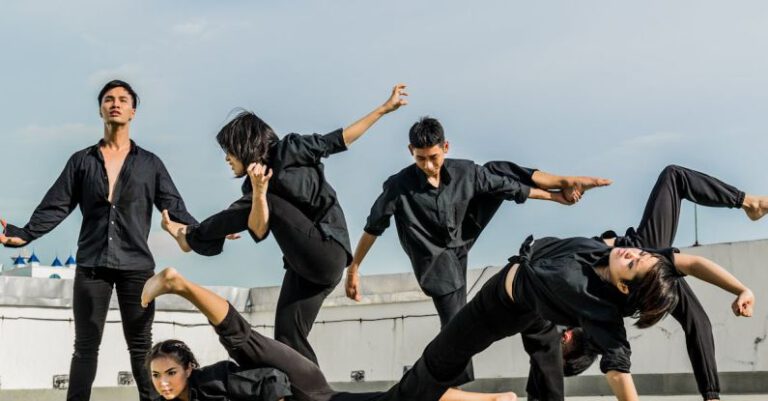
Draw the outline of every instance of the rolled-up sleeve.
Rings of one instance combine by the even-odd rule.
[[[383,185],[383,190],[371,208],[364,230],[367,233],[376,236],[380,236],[389,227],[391,218],[397,209],[400,198],[400,192],[397,188],[397,176],[392,176]]]
[[[539,170],[536,169],[520,166],[514,163],[507,161],[491,161],[484,164],[483,167],[487,168],[492,173],[504,177],[511,178],[531,187],[536,187],[532,177],[534,173]]]
[[[522,183],[513,176],[505,176],[494,174],[487,167],[476,165],[476,185],[475,190],[477,194],[485,194],[495,196],[518,203],[524,203],[528,198],[530,191],[530,187]]]
[[[306,135],[290,134],[285,136],[277,145],[280,159],[287,165],[311,165],[319,163],[320,159],[347,150],[346,145],[344,141],[342,128],[323,135],[319,134]]]
[[[598,349],[602,355],[600,363],[600,368],[603,373],[610,371],[618,371],[624,373],[630,373],[631,361],[631,350],[630,345],[626,338],[626,333],[623,321],[618,320],[615,322],[605,322],[583,321],[582,326],[585,332],[592,342]]]

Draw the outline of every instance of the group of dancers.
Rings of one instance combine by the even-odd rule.
[[[73,293],[75,341],[67,400],[89,400],[111,291],[116,288],[124,332],[141,400],[288,400],[515,401],[514,393],[470,393],[457,387],[474,379],[471,358],[498,340],[520,333],[530,360],[528,399],[564,400],[564,375],[580,374],[601,354],[600,368],[619,401],[639,399],[630,374],[630,347],[624,327],[624,317],[635,317],[639,328],[651,327],[669,313],[682,325],[695,377],[704,400],[720,399],[711,325],[705,311],[683,277],[690,274],[737,296],[731,307],[736,316],[751,316],[755,300],[752,291],[719,265],[703,257],[680,253],[672,247],[683,199],[705,206],[741,208],[752,221],[768,214],[768,197],[751,195],[706,174],[674,165],[664,168],[651,192],[639,225],[620,236],[611,230],[594,237],[527,239],[519,248],[510,244],[511,257],[503,269],[487,281],[471,302],[467,302],[466,274],[468,253],[505,199],[520,204],[531,198],[573,205],[589,190],[612,184],[605,178],[555,175],[502,160],[479,165],[472,161],[446,158],[450,147],[439,120],[425,116],[410,127],[408,148],[415,162],[385,180],[354,252],[340,203],[324,172],[322,159],[346,150],[378,120],[408,103],[405,85],[396,84],[386,102],[349,126],[326,134],[277,136],[270,126],[251,112],[240,112],[215,136],[235,176],[243,177],[242,196],[225,209],[199,222],[189,213],[160,158],[130,140],[130,127],[140,99],[129,83],[118,80],[107,83],[97,96],[105,134],[97,144],[75,153],[23,228],[2,221],[0,240],[5,247],[22,247],[52,230],[78,206],[83,214],[77,253],[78,262]],[[401,380],[385,393],[348,393],[332,391],[320,369],[308,335],[324,300],[343,279],[348,298],[361,300],[359,267],[378,236],[382,235],[393,216],[402,248],[408,255],[422,291],[433,299],[442,328]],[[155,265],[147,243],[153,207],[162,211],[162,226],[177,242],[181,250],[209,256],[223,252],[225,241],[246,230],[257,244],[272,234],[282,251],[285,273],[276,309],[274,340],[260,334],[224,299],[188,280],[172,267],[153,276]],[[151,327],[154,315],[154,299],[169,292],[187,298],[206,316],[233,360],[202,367],[184,342],[170,339],[152,345]],[[512,223],[510,229],[525,232]]]

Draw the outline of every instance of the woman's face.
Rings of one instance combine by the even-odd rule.
[[[609,272],[610,282],[620,290],[623,294],[629,294],[629,289],[628,284],[636,279],[642,279],[654,265],[658,262],[658,258],[652,254],[637,248],[624,248],[616,247],[611,250],[609,257]]]
[[[227,153],[225,159],[230,166],[235,176],[239,177],[244,175],[246,171],[245,172],[245,167],[241,160],[240,161],[237,157],[230,153]]]
[[[166,357],[159,357],[152,360],[150,366],[153,385],[158,393],[165,399],[169,400],[177,398],[181,395],[186,396],[189,376],[191,375],[192,370],[191,366],[185,369],[179,362],[172,358]]]

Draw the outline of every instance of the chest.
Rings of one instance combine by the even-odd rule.
[[[104,162],[104,167],[107,176],[110,193],[112,192],[122,169],[125,163],[129,150],[128,148],[117,150],[111,150],[104,148],[101,151]]]

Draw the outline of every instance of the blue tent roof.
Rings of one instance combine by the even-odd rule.
[[[62,264],[58,257],[56,257],[52,263],[51,266],[54,267],[62,267]]]
[[[66,265],[75,265],[76,263],[76,262],[73,256],[71,254],[66,261],[65,264]]]
[[[34,252],[33,252],[29,259],[28,258],[28,263],[40,263],[40,261],[37,256],[36,256]]]
[[[15,259],[14,264],[15,265],[24,265],[26,264],[24,258],[20,255]]]

